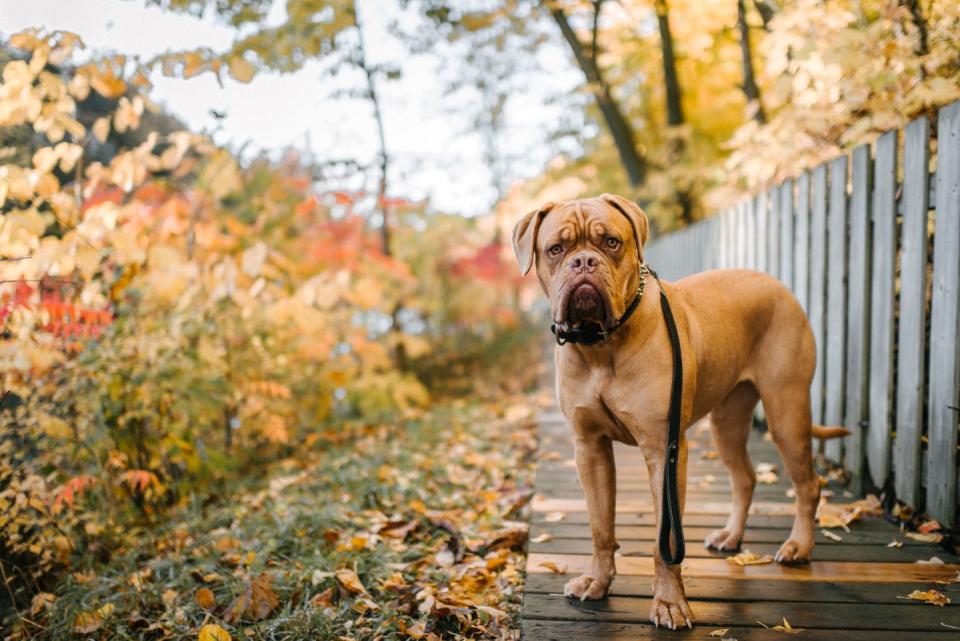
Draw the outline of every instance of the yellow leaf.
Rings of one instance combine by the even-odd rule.
[[[347,590],[352,593],[357,594],[365,593],[366,589],[355,572],[349,569],[337,570],[335,576],[338,582]]]
[[[106,142],[108,136],[110,131],[110,121],[109,117],[105,116],[96,120],[92,128],[92,132],[97,141],[102,144]]]
[[[80,634],[88,634],[97,631],[103,623],[114,611],[114,604],[108,603],[92,612],[84,612],[79,614],[75,620],[73,628],[74,632]]]
[[[926,591],[915,590],[905,597],[897,597],[903,599],[908,599],[922,601],[929,603],[933,605],[942,606],[951,603],[951,599],[943,593],[935,589],[931,589]]]
[[[926,533],[918,532],[906,532],[905,537],[922,542],[933,543],[939,543],[943,538],[943,534],[935,532]]]
[[[242,57],[237,56],[230,58],[228,65],[229,72],[232,77],[242,83],[249,83],[257,72],[254,66]]]
[[[216,598],[213,592],[208,588],[204,587],[196,590],[195,597],[196,601],[200,607],[208,610],[213,609],[216,605]]]
[[[559,574],[566,574],[566,567],[559,567],[556,563],[549,561],[544,561],[539,564],[539,567],[543,567],[549,569],[552,573]]]
[[[198,641],[231,641],[231,635],[222,627],[216,624],[207,624],[202,627],[198,636]]]
[[[714,630],[709,633],[709,636],[714,637],[724,637],[729,630],[729,628],[720,629]]]
[[[727,558],[728,563],[734,564],[739,566],[758,565],[768,564],[773,562],[773,557],[770,555],[759,556],[746,550],[732,557]]]

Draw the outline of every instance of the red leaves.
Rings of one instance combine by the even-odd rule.
[[[82,475],[68,479],[64,484],[55,497],[53,507],[54,511],[59,511],[65,504],[68,508],[72,508],[75,499],[83,495],[86,489],[94,485],[97,481],[94,477],[86,475]]]

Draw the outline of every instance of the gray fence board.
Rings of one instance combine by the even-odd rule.
[[[794,291],[793,272],[794,232],[794,213],[793,180],[788,178],[780,185],[780,207],[779,211],[780,219],[779,277],[786,286]]]
[[[829,425],[841,425],[844,417],[844,404],[846,324],[846,267],[847,245],[847,203],[846,192],[848,158],[844,156],[830,161],[830,175],[828,216],[827,289],[825,379],[825,398],[824,421]],[[842,461],[843,442],[839,439],[828,441],[825,448],[826,454],[836,462]]]
[[[767,191],[767,205],[768,209],[767,222],[767,236],[766,240],[767,252],[767,273],[775,277],[779,277],[779,245],[780,199],[778,196],[778,189],[774,187]]]
[[[853,150],[849,220],[847,304],[846,385],[844,424],[851,433],[845,443],[844,461],[845,467],[856,475],[858,480],[863,470],[864,454],[864,422],[867,416],[868,372],[867,368],[870,343],[870,274],[871,270],[870,241],[870,219],[871,161],[869,145],[863,145]]]
[[[873,483],[882,488],[888,477],[892,435],[891,426],[893,381],[895,277],[897,249],[896,207],[898,132],[892,131],[880,136],[875,146],[873,206],[872,211],[873,228],[870,309],[870,326],[869,361],[870,365],[867,460]]]
[[[809,227],[810,221],[810,177],[809,172],[803,172],[796,181],[797,191],[795,214],[795,238],[793,272],[794,292],[805,312],[809,312],[809,293],[810,249]]]
[[[941,108],[938,117],[938,156],[936,180],[936,207],[930,341],[930,374],[928,446],[927,456],[928,470],[927,500],[929,513],[943,522],[952,523],[954,517],[957,470],[957,424],[960,389],[960,350],[960,265],[960,102]]]
[[[823,422],[825,354],[825,334],[826,256],[827,229],[826,224],[827,198],[827,165],[823,164],[813,169],[811,184],[811,209],[809,315],[816,342],[817,365],[813,379],[811,396],[813,421],[817,423]]]
[[[896,399],[896,437],[894,443],[895,490],[898,498],[908,504],[915,506],[919,504],[921,473],[920,457],[924,407],[924,397],[926,298],[926,277],[929,199],[928,183],[930,123],[925,116],[910,123],[904,130],[903,218],[901,232],[901,249]]]
[[[764,272],[768,272],[767,246],[766,244],[768,220],[766,192],[761,192],[754,197],[754,214],[756,230],[756,234],[754,238],[754,243],[757,260],[756,268],[760,271]]]

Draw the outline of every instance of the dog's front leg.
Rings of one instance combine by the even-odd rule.
[[[616,483],[612,441],[604,436],[588,435],[584,436],[576,435],[575,440],[575,454],[577,469],[585,495],[593,542],[592,566],[589,572],[568,582],[564,588],[564,596],[586,600],[602,599],[606,596],[616,573],[614,555],[617,545],[614,532]]]
[[[658,626],[663,625],[673,630],[679,629],[685,625],[692,628],[693,615],[686,598],[679,565],[667,565],[661,558],[658,541],[654,548],[654,566],[653,599],[650,615],[651,622]],[[663,498],[663,479],[665,471],[665,451],[666,443],[665,435],[663,439],[650,439],[654,442],[643,442],[642,447],[650,481],[658,534],[660,530],[661,506]],[[682,514],[685,501],[687,450],[686,438],[681,436],[678,471],[678,489]]]

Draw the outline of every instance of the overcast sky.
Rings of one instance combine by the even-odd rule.
[[[331,83],[351,82],[350,78],[334,80],[322,75],[319,65],[313,64],[293,74],[260,73],[249,86],[225,78],[222,88],[211,73],[187,80],[154,76],[151,97],[181,118],[194,130],[213,132],[217,142],[237,147],[249,141],[249,149],[278,150],[290,145],[303,148],[308,140],[318,159],[357,158],[367,162],[375,153],[375,132],[370,109],[365,103],[331,96]],[[394,0],[366,0],[363,7],[369,58],[399,64],[403,72],[400,81],[382,83],[388,147],[396,162],[391,178],[393,195],[417,199],[429,197],[436,208],[467,214],[485,213],[492,203],[493,193],[479,137],[470,133],[470,114],[456,109],[456,98],[444,98],[444,82],[439,61],[431,55],[410,56],[386,27],[398,15]],[[224,51],[233,40],[234,32],[209,17],[202,20],[146,7],[142,0],[0,0],[0,32],[5,36],[33,25],[79,33],[90,51],[135,54],[148,58],[166,51],[188,50],[202,45]],[[516,155],[527,158],[512,168],[517,180],[536,174],[549,157],[541,142],[546,126],[560,118],[559,106],[548,102],[549,94],[574,90],[580,79],[559,48],[545,60],[551,71],[530,80],[527,92],[512,98],[506,146]],[[285,1],[277,0],[272,19],[283,18]],[[228,114],[219,122],[209,113],[212,108]]]

